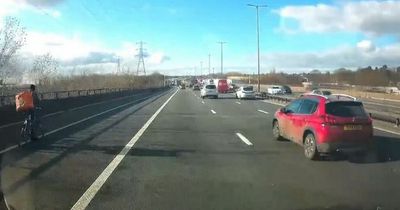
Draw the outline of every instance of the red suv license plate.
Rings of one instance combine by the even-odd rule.
[[[362,125],[345,125],[344,128],[344,130],[350,131],[353,130],[362,130]]]

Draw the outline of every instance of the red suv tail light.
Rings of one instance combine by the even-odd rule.
[[[336,121],[334,117],[329,115],[322,115],[321,118],[321,125],[324,126],[335,125],[336,123]]]

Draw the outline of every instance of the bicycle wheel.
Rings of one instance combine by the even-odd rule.
[[[36,128],[36,137],[35,135],[36,139],[37,140],[44,138],[45,134],[45,132],[43,128],[43,126],[39,121],[38,124]]]
[[[18,143],[18,146],[21,146],[21,143],[29,140],[31,136],[31,130],[29,124],[30,123],[25,122],[21,129],[21,138]]]

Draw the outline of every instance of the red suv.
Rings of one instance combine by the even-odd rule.
[[[350,96],[337,94],[328,96],[309,94],[295,100],[286,106],[276,112],[273,122],[273,134],[275,139],[278,140],[285,138],[303,146],[305,156],[309,159],[317,159],[321,153],[324,154],[339,151],[366,151],[372,140],[373,132],[372,120],[365,111],[361,102]]]

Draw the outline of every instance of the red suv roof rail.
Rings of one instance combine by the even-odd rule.
[[[349,99],[353,101],[357,101],[357,98],[354,97],[349,95],[343,94],[333,94],[329,96],[328,99],[333,100]]]
[[[301,94],[300,97],[309,96],[316,96],[321,97],[326,99],[330,99],[328,97],[320,94],[310,93],[304,93],[306,94]]]

